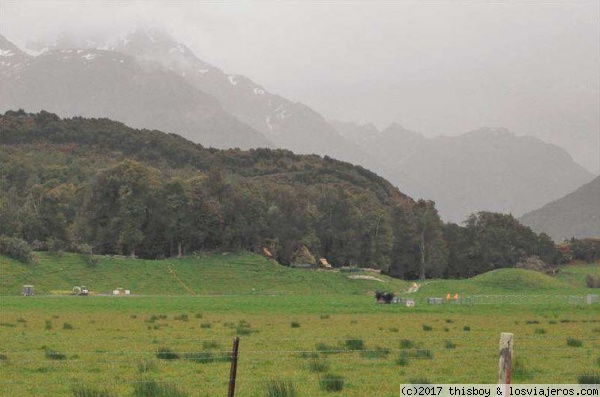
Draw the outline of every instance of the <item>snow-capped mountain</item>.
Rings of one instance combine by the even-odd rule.
[[[5,76],[9,76],[17,73],[21,69],[27,66],[31,60],[33,58],[21,50],[16,46],[5,38],[4,36],[0,35],[0,75]]]
[[[159,64],[176,73],[197,88],[215,97],[226,110],[242,122],[261,132],[278,147],[289,149],[299,153],[313,153],[330,156],[365,166],[373,166],[377,163],[354,143],[339,135],[332,125],[326,121],[324,117],[304,104],[292,102],[276,94],[269,92],[262,86],[243,76],[228,74],[198,58],[190,49],[159,29],[137,29],[124,37],[107,44],[106,48],[133,56],[141,62]]]
[[[22,108],[28,111],[46,110],[64,116],[106,117],[123,122],[133,127],[155,129],[178,134],[207,146],[223,148],[239,147],[244,148],[273,146],[262,134],[236,119],[224,110],[216,99],[192,86],[179,75],[163,68],[150,68],[131,56],[114,51],[94,49],[55,49],[47,51],[36,57],[23,56],[21,51],[4,39],[3,53],[14,53],[11,59],[19,54],[23,59],[21,66],[1,75],[0,110]]]

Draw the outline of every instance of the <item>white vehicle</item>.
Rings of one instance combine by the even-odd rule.
[[[76,286],[74,287],[73,288],[73,295],[83,296],[87,296],[89,293],[88,288],[87,290],[86,286]]]

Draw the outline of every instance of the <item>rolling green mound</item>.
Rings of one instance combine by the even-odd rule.
[[[35,285],[35,293],[39,295],[71,291],[75,285],[85,285],[93,293],[108,293],[119,287],[130,290],[134,295],[188,295],[219,294],[361,294],[370,293],[378,289],[389,291],[401,291],[407,288],[407,282],[379,274],[305,270],[288,268],[255,254],[218,254],[180,259],[148,260],[99,256],[99,263],[94,266],[87,265],[81,255],[66,253],[59,256],[46,253],[35,253],[36,263],[26,265],[0,255],[0,295],[18,295],[23,284]]]
[[[481,286],[493,290],[515,291],[516,292],[558,290],[566,287],[563,283],[552,277],[536,271],[521,269],[511,269],[506,268],[494,270],[477,276],[470,279],[475,283]]]
[[[507,268],[494,270],[469,279],[453,280],[430,280],[423,282],[418,292],[412,295],[419,298],[428,297],[444,297],[448,294],[461,296],[468,295],[541,295],[555,296],[574,295],[581,295],[595,291],[585,288],[584,276],[579,273],[586,273],[585,269],[595,265],[579,265],[577,266],[567,266],[563,268],[578,275],[567,278],[566,276],[552,277],[539,272],[521,269]],[[409,296],[407,293],[402,296]]]

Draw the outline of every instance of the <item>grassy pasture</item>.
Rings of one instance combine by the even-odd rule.
[[[1,258],[2,292],[0,306],[0,396],[73,396],[76,388],[89,391],[106,389],[110,396],[137,396],[143,386],[154,387],[162,384],[190,396],[226,396],[229,368],[226,356],[234,336],[241,336],[236,396],[267,396],[274,384],[292,385],[298,396],[397,396],[399,384],[420,379],[438,383],[495,383],[499,332],[514,332],[517,363],[513,373],[514,383],[576,383],[579,375],[600,371],[600,306],[574,303],[565,299],[537,300],[537,296],[581,295],[590,291],[571,281],[511,269],[494,272],[468,280],[430,281],[416,295],[418,302],[416,308],[376,304],[371,293],[377,287],[398,292],[406,289],[406,282],[380,277],[387,282],[348,279],[346,274],[284,269],[252,255],[229,255],[177,261],[140,261],[103,259],[95,270],[79,262],[75,254],[58,258],[38,254],[38,263],[26,266]],[[82,297],[41,295],[25,298],[17,296],[20,283],[35,283],[37,292],[68,288],[83,282],[96,292],[123,286],[141,294],[129,297],[94,296]],[[420,301],[428,296],[442,296],[446,293],[531,296],[505,303],[492,300],[484,304],[462,305],[458,304],[426,305]],[[195,295],[175,287],[181,285],[163,265],[168,262]],[[341,392],[328,391],[326,379],[344,378]],[[142,279],[144,271],[152,277],[167,274],[161,279]],[[222,273],[209,271],[211,266],[221,266]],[[51,273],[56,266],[63,271]]]

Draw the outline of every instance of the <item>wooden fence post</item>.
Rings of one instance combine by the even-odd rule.
[[[239,342],[239,337],[235,337],[233,340],[233,345],[231,357],[231,363],[229,380],[228,397],[234,397],[237,367],[238,352]]]
[[[500,337],[499,346],[499,356],[498,379],[498,383],[507,385],[511,383],[511,375],[512,363],[514,358],[513,349],[513,333],[501,333]],[[505,397],[508,397],[507,394],[504,394]]]

